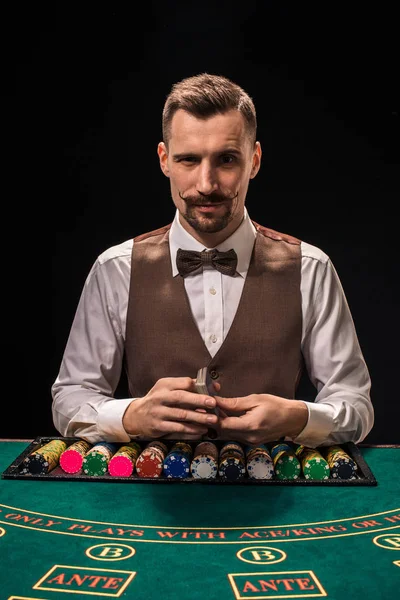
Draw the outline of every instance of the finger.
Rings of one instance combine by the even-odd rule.
[[[203,408],[207,410],[214,409],[216,406],[216,400],[212,397],[207,395],[189,392],[182,390],[175,390],[168,393],[160,402],[166,406],[178,406],[184,408],[190,407],[193,410],[199,408]]]
[[[192,410],[181,408],[169,407],[168,410],[162,411],[159,416],[162,420],[171,422],[172,421],[182,423],[182,422],[195,424],[202,425],[217,424],[218,418],[215,414],[201,411],[199,410]]]
[[[220,432],[224,434],[228,434],[232,437],[240,435],[243,432],[248,432],[250,427],[249,419],[243,416],[238,417],[234,416],[227,416],[219,420],[219,428]]]
[[[210,391],[212,391],[218,393],[221,389],[221,384],[218,382],[213,380],[212,385],[214,389]]]
[[[189,436],[195,439],[199,439],[206,434],[208,430],[207,427],[201,426],[197,426],[193,424],[188,423],[168,422],[164,422],[159,427],[161,434],[163,438],[172,439],[176,438],[183,439],[183,435],[187,440]]]
[[[188,377],[166,377],[166,378],[159,379],[153,388],[158,390],[161,389],[172,391],[175,390],[186,390],[190,391],[195,390],[195,379]]]
[[[216,400],[218,408],[225,410],[223,411],[242,413],[246,411],[247,409],[252,407],[252,403],[249,397],[229,397],[229,398],[218,396],[214,396],[215,401]]]

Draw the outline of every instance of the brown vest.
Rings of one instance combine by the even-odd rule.
[[[258,230],[248,272],[239,305],[231,327],[217,354],[212,359],[193,319],[183,280],[180,275],[172,277],[169,247],[169,233],[170,225],[135,238],[132,252],[131,275],[126,328],[125,359],[130,392],[134,398],[144,396],[159,378],[183,376],[195,377],[199,368],[208,366],[212,375],[221,385],[220,396],[242,396],[254,393],[268,393],[294,399],[302,368],[301,342],[302,318],[300,286],[301,268],[300,241],[289,236],[290,243],[277,239],[277,233],[253,223]]]

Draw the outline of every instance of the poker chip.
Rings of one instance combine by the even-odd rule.
[[[324,448],[325,458],[329,466],[332,478],[337,479],[357,479],[357,464],[343,448],[337,445]]]
[[[90,476],[95,476],[104,475],[108,469],[108,464],[111,458],[118,448],[116,444],[104,442],[101,442],[96,444],[88,451],[83,460],[82,469],[84,473]]]
[[[328,463],[319,451],[315,449],[302,446],[299,446],[295,452],[300,461],[303,473],[305,479],[314,480],[322,480],[329,479],[330,475],[330,469]]]
[[[238,442],[232,441],[228,441],[220,448],[219,463],[219,468],[218,472],[221,479],[226,480],[233,481],[242,479],[246,473],[246,467],[245,452],[242,446]]]
[[[190,467],[191,474],[193,478],[203,479],[207,479],[216,478],[218,471],[218,467],[217,463],[213,457],[204,455],[199,455],[192,460]]]
[[[190,476],[190,468],[193,451],[191,446],[186,442],[175,442],[166,457],[163,464],[163,469],[164,475],[168,478],[186,478]]]
[[[245,451],[241,445],[240,443],[234,441],[230,441],[223,444],[220,450],[220,454],[221,458],[223,456],[227,453],[236,455],[240,457],[245,457]]]
[[[190,466],[191,462],[189,457],[184,454],[179,452],[171,451],[167,456],[164,461],[163,465],[163,469],[164,475],[168,478],[185,478],[189,476],[190,472]]]
[[[193,458],[190,467],[192,477],[198,479],[211,479],[216,477],[218,472],[218,449],[215,443],[208,441],[201,441],[195,448]]]
[[[163,442],[157,441],[153,441],[148,444],[138,457],[136,463],[136,473],[138,477],[145,478],[147,477],[152,478],[152,477],[156,478],[161,476],[163,472],[163,463],[168,450],[167,446]]]
[[[136,463],[136,472],[139,477],[160,477],[162,473],[163,469],[163,461],[162,457],[158,454],[154,452],[143,451],[143,452],[139,457]]]
[[[112,456],[108,464],[108,471],[111,476],[129,477],[133,473],[135,464],[138,457],[140,455],[141,449],[140,445],[136,442],[131,442],[120,447],[118,451]]]
[[[275,473],[273,460],[265,445],[261,445],[253,448],[246,448],[246,467],[249,477],[253,479],[272,479]]]
[[[88,442],[83,440],[79,440],[71,445],[61,454],[59,464],[63,471],[70,474],[78,473],[81,470],[84,456],[89,450],[93,446]]]
[[[108,472],[111,476],[128,477],[131,475],[134,469],[134,461],[128,456],[120,455],[114,458],[114,456],[108,465]]]
[[[280,480],[290,480],[297,479],[301,473],[301,467],[300,462],[295,453],[292,447],[285,443],[281,443],[273,446],[270,453],[273,460],[276,478]]]
[[[59,440],[55,439],[45,444],[26,457],[23,462],[23,467],[20,471],[24,474],[30,473],[31,474],[46,474],[48,473],[58,466],[60,457],[63,452],[67,447],[67,443],[63,440]]]
[[[219,475],[222,480],[226,480],[233,481],[243,479],[246,473],[246,469],[244,460],[236,456],[232,456],[228,455],[221,459],[219,465]]]

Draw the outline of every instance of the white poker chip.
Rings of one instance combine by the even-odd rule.
[[[206,479],[215,478],[217,475],[218,468],[215,460],[209,456],[201,455],[192,460],[191,467],[191,473],[193,478]]]
[[[267,455],[257,456],[247,462],[247,471],[250,478],[261,479],[269,479],[273,478],[274,474],[274,467],[272,459]]]

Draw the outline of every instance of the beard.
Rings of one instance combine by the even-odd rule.
[[[206,198],[190,196],[183,197],[180,191],[179,195],[186,205],[186,211],[182,215],[191,227],[196,231],[200,233],[216,233],[225,229],[232,220],[234,215],[234,209],[237,203],[238,195],[238,191],[233,197],[229,197],[221,195],[211,195]],[[213,211],[210,215],[196,212],[196,206],[212,205],[217,204],[224,203],[224,213],[216,216]]]

